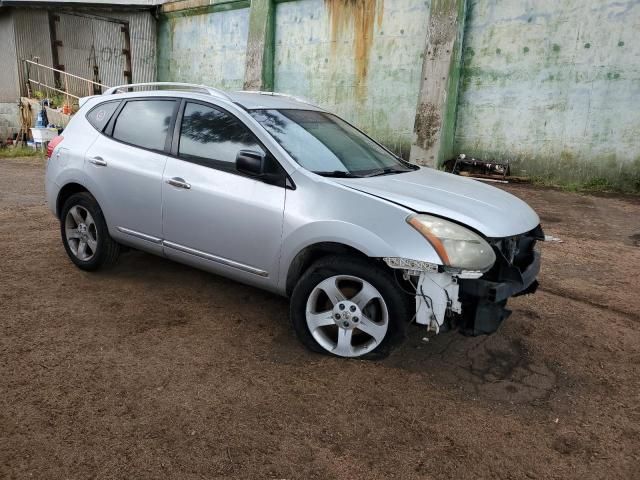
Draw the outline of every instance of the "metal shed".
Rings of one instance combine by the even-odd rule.
[[[65,1],[45,2],[18,0],[8,1],[0,0],[0,90],[0,138],[6,138],[11,128],[18,127],[18,103],[21,96],[26,96],[30,84],[25,73],[30,68],[29,77],[59,88],[76,96],[82,96],[100,93],[101,87],[95,84],[111,86],[119,84],[154,81],[156,77],[156,9],[163,0],[141,0],[130,2],[117,0],[103,1]],[[51,68],[97,82],[92,84],[57,72]],[[25,65],[25,60],[32,61],[43,66]]]

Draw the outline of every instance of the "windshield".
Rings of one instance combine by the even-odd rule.
[[[393,155],[358,130],[334,115],[319,111],[283,109],[281,110],[252,110],[250,113],[301,166],[315,173],[327,176],[348,177],[356,177],[380,175],[411,171],[417,168]]]

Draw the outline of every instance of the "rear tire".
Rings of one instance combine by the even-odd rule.
[[[390,352],[406,335],[406,328],[411,318],[411,298],[400,289],[390,272],[382,266],[365,259],[342,256],[330,256],[318,260],[302,275],[292,293],[290,307],[290,316],[295,332],[302,343],[312,351],[335,356],[368,359],[378,359],[386,357]]]
[[[111,266],[116,262],[120,252],[120,245],[111,238],[103,213],[94,197],[86,191],[71,196],[64,202],[60,219],[62,241],[65,249],[72,262],[82,270],[92,271]]]

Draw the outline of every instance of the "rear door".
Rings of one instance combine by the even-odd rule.
[[[86,169],[99,187],[102,198],[101,205],[112,235],[130,244],[160,253],[162,249],[162,178],[167,159],[165,152],[169,147],[170,139],[168,133],[173,124],[178,102],[173,99],[153,98],[127,100],[121,105],[103,133],[86,153]]]

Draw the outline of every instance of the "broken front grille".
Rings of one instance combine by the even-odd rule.
[[[520,235],[489,240],[498,258],[504,261],[497,261],[493,268],[485,274],[484,278],[498,280],[500,269],[500,265],[505,263],[515,266],[522,272],[530,265],[534,258],[534,248],[537,241],[545,238],[541,227],[537,226],[536,228],[524,234]]]

